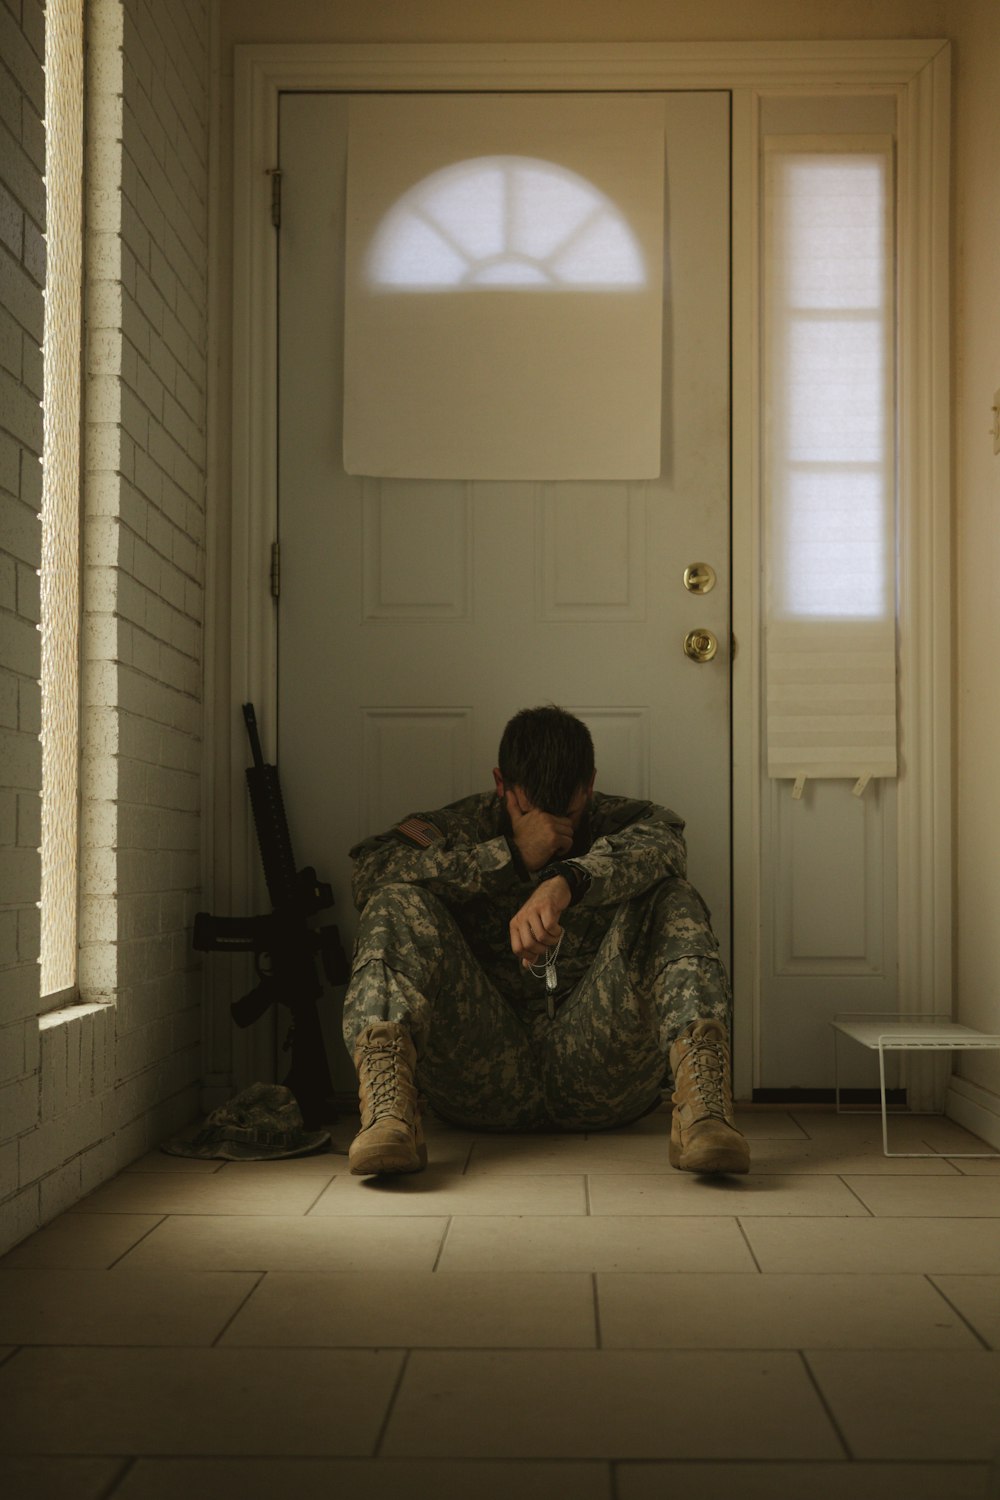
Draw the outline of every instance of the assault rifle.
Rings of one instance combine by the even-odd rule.
[[[327,980],[334,985],[348,980],[349,968],[337,926],[312,927],[309,920],[335,904],[331,886],[318,880],[314,867],[296,870],[277,768],[264,762],[253,704],[246,703],[243,708],[254,764],[245,772],[272,913],[248,918],[216,917],[202,911],[195,916],[193,946],[205,952],[253,952],[259,983],[230,1007],[236,1025],[247,1028],[278,1002],[288,1007],[292,1020],[283,1048],[292,1052],[285,1084],[295,1096],[307,1128],[313,1129],[329,1117],[332,1085],[317,1009],[324,988],[315,963],[318,955]]]

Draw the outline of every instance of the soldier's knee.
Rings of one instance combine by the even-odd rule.
[[[444,905],[431,893],[417,886],[398,883],[383,886],[371,896],[361,913],[355,948],[355,965],[391,953],[435,950],[444,947],[454,928],[454,922]]]
[[[430,892],[419,886],[400,882],[382,885],[372,895],[364,907],[360,919],[362,925],[387,920],[410,920],[417,918],[434,921],[447,914],[441,902]]]
[[[690,882],[681,877],[668,877],[650,889],[647,895],[651,916],[656,924],[675,926],[679,924],[703,928],[711,933],[711,916],[708,908],[700,894]]]
[[[692,956],[718,961],[718,943],[711,926],[709,911],[697,890],[687,880],[672,878],[663,881],[646,893],[641,925],[631,952],[631,964],[641,982],[658,973],[668,964],[683,957]]]

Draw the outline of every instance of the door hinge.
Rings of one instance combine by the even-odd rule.
[[[270,590],[272,599],[276,601],[280,598],[280,545],[278,541],[273,541],[271,549],[270,574]]]
[[[271,179],[271,221],[274,228],[279,230],[281,221],[281,190],[282,172],[280,168],[267,169],[267,174]]]

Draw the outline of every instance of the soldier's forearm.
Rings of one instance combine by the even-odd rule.
[[[641,894],[664,879],[686,876],[686,849],[683,837],[667,824],[641,825],[597,841],[588,854],[572,861],[584,869],[589,877],[589,885],[579,899],[581,905],[598,905],[615,904]]]
[[[362,909],[374,891],[389,884],[418,884],[447,899],[460,901],[516,884],[520,877],[505,838],[498,837],[483,843],[464,845],[449,850],[436,846],[422,851],[390,846],[357,862],[354,870],[353,893],[358,910]]]

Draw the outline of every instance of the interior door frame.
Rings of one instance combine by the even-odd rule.
[[[217,338],[217,362],[232,368],[213,375],[214,409],[231,378],[231,426],[217,428],[215,493],[232,495],[232,512],[213,515],[209,563],[219,583],[208,623],[207,662],[225,661],[206,681],[205,889],[210,899],[222,889],[233,910],[249,910],[261,884],[244,786],[245,748],[234,726],[234,704],[254,700],[263,725],[265,754],[271,754],[276,713],[276,622],[269,578],[277,499],[277,240],[271,220],[280,95],[287,91],[725,90],[732,97],[732,619],[733,972],[737,995],[734,1054],[736,1097],[749,1098],[756,1079],[759,1026],[760,752],[759,149],[761,102],[769,96],[850,91],[896,96],[898,125],[899,325],[899,589],[900,775],[898,836],[900,991],[911,1014],[951,1013],[952,970],[949,199],[950,49],[946,40],[864,42],[613,44],[253,44],[234,48],[231,345]],[[206,1076],[220,1081],[247,1073],[248,1035],[220,1026],[207,1031]],[[227,166],[217,160],[216,192],[229,187]],[[217,215],[213,237],[227,236]]]

